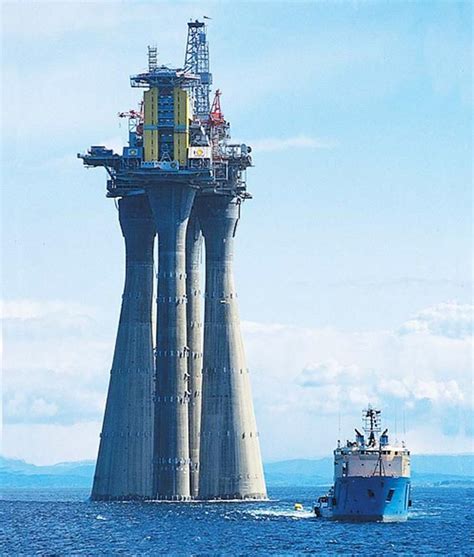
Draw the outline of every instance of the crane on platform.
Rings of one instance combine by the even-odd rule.
[[[216,161],[224,159],[226,157],[228,140],[230,139],[230,124],[225,119],[222,111],[220,99],[222,94],[221,89],[217,89],[214,98],[209,114],[206,126],[212,148],[213,157]]]
[[[140,101],[138,110],[130,109],[129,111],[119,112],[118,117],[122,119],[127,117],[128,121],[128,125],[129,133],[135,133],[139,136],[143,136],[143,126],[144,120],[143,105],[143,101]]]

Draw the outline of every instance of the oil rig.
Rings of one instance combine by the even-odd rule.
[[[234,240],[243,200],[251,198],[246,185],[246,169],[252,165],[250,146],[231,143],[230,126],[222,114],[219,89],[210,103],[212,80],[209,65],[209,48],[205,22],[189,21],[184,67],[174,68],[159,64],[157,47],[148,47],[148,70],[130,77],[131,86],[145,89],[138,109],[118,114],[128,120],[129,140],[121,155],[104,146],[91,146],[85,154],[77,154],[86,167],[104,167],[107,172],[107,196],[116,200],[125,247],[126,272],[121,310],[91,498],[97,500],[157,499],[170,501],[263,499],[267,498],[248,370],[245,359],[233,275]],[[152,327],[155,237],[158,245],[156,285],[156,339]],[[200,284],[203,241],[205,248],[205,276],[204,303]]]

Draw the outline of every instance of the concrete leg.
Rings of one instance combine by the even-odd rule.
[[[255,421],[249,376],[242,342],[232,268],[234,237],[239,216],[240,206],[236,200],[226,196],[211,195],[197,198],[198,214],[205,241],[206,269],[203,375],[200,459],[199,499],[266,499],[266,489],[262,466],[258,434]]]
[[[187,304],[187,343],[189,350],[188,366],[190,399],[189,410],[189,451],[191,463],[190,468],[191,498],[198,498],[199,476],[199,455],[201,411],[202,369],[203,345],[202,303],[200,279],[202,248],[203,239],[195,207],[193,207],[188,225],[186,239],[186,282]]]
[[[153,412],[152,392],[154,367],[153,360],[151,309],[153,293],[153,251],[155,228],[148,201],[147,196],[135,196],[119,200],[119,219],[125,241],[126,257],[126,275],[120,317],[98,456],[91,497],[95,500],[114,500],[152,498]]]
[[[172,183],[149,187],[147,192],[154,217],[158,236],[159,271],[158,276],[156,358],[155,434],[154,457],[154,489],[157,500],[190,500],[190,473],[188,415],[189,396],[187,332],[186,313],[186,284],[185,247],[186,229],[196,190],[186,186]]]

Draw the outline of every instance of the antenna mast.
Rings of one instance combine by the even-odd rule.
[[[155,46],[148,46],[148,69],[150,73],[157,69],[157,58],[158,54],[157,47]]]
[[[368,446],[375,446],[376,442],[376,435],[378,436],[381,431],[381,422],[380,418],[381,410],[373,409],[370,405],[363,413],[364,426],[364,430],[366,434],[369,438],[368,442]]]

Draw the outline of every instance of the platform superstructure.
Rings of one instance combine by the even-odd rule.
[[[388,429],[381,430],[381,411],[370,407],[363,412],[364,434],[355,428],[355,441],[348,441],[344,447],[339,443],[334,452],[334,484],[327,495],[319,498],[315,510],[318,516],[341,520],[360,521],[402,521],[407,519],[410,502],[410,453],[403,443],[399,445],[389,443]]]

